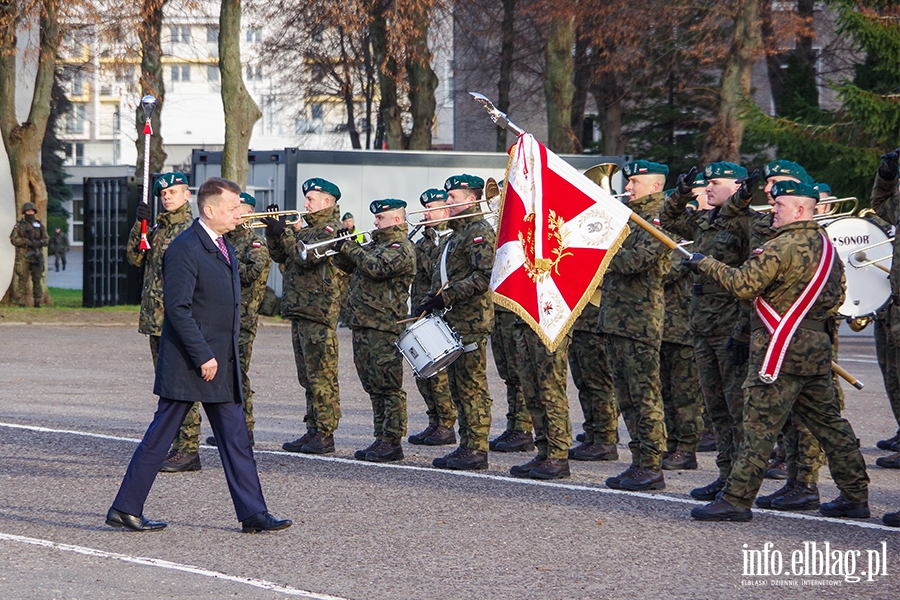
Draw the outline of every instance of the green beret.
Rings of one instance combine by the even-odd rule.
[[[341,218],[342,221],[349,219],[353,219],[354,218],[352,214],[350,212],[346,212]]]
[[[484,180],[481,177],[465,174],[452,176],[445,181],[444,188],[447,192],[456,189],[483,189],[485,184]]]
[[[699,203],[696,199],[692,199],[687,202],[686,205],[694,210],[698,210],[699,208]]]
[[[152,192],[154,196],[159,196],[163,190],[174,185],[189,185],[187,176],[181,172],[170,172],[159,177],[154,184]]]
[[[696,176],[692,185],[692,188],[696,188],[701,187],[705,188],[708,184],[704,173],[698,173]]]
[[[657,174],[668,175],[669,169],[667,165],[649,161],[640,160],[627,163],[623,170],[623,175],[627,178],[637,175]]]
[[[369,210],[374,214],[378,214],[386,211],[406,208],[407,204],[405,201],[393,198],[385,198],[387,199],[376,200],[370,203]]]
[[[302,186],[302,191],[305,196],[310,191],[317,191],[334,196],[337,201],[341,198],[341,193],[337,185],[331,182],[321,178],[312,178],[305,181]]]
[[[785,176],[794,178],[801,181],[808,181],[809,177],[805,169],[796,162],[785,160],[779,160],[768,163],[764,166],[763,171],[764,178],[767,179],[773,176]]]
[[[749,176],[747,170],[742,166],[729,162],[721,161],[708,164],[705,168],[704,173],[707,180],[715,178],[728,179],[736,179]]]
[[[420,203],[426,208],[428,203],[440,201],[445,201],[449,198],[447,192],[441,189],[431,188],[422,193],[420,197]]]
[[[818,193],[825,193],[829,195],[833,194],[831,187],[827,183],[823,183],[819,182],[814,184],[814,188],[816,189]]]
[[[246,204],[255,208],[256,204],[256,199],[251,195],[243,191],[240,195],[240,199],[241,203]]]
[[[773,198],[787,195],[811,198],[817,200],[819,199],[819,194],[814,185],[804,182],[784,181],[780,181],[773,184],[770,193]]]

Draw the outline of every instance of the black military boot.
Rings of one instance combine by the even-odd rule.
[[[778,510],[810,510],[819,508],[820,504],[819,492],[816,483],[807,483],[797,482],[793,489],[783,496],[773,499],[771,503],[771,507]]]
[[[617,449],[615,444],[585,444],[570,451],[569,458],[581,461],[613,461],[618,460],[618,456]]]
[[[791,492],[798,482],[794,479],[788,479],[783,486],[773,493],[765,496],[759,496],[755,501],[755,503],[758,507],[767,509],[772,508],[772,502],[777,498],[779,498]]]
[[[868,502],[852,503],[844,501],[840,496],[833,501],[821,504],[819,511],[823,516],[830,517],[859,518],[870,518],[870,512]]]
[[[321,454],[334,453],[335,451],[334,439],[333,434],[327,434],[317,431],[311,440],[301,447],[300,452],[311,454]]]
[[[900,435],[896,434],[894,436],[885,440],[881,440],[876,443],[876,448],[883,450],[891,450],[893,445],[900,442]]]
[[[545,480],[566,478],[570,477],[570,471],[567,459],[551,459],[544,460],[542,464],[531,469],[528,476],[534,479],[540,479]]]
[[[492,440],[489,441],[489,450],[494,451],[496,448],[496,444],[505,441],[512,433],[513,435],[513,430],[504,430],[501,434]]]
[[[737,507],[731,504],[722,498],[719,498],[705,506],[693,508],[690,513],[692,518],[702,521],[725,521],[746,522],[752,520],[752,510],[745,508]]]
[[[549,460],[549,458],[539,454],[530,461],[522,465],[517,465],[510,468],[510,474],[516,477],[528,477],[532,469],[539,467],[545,462]]]
[[[900,452],[887,456],[881,457],[876,460],[876,465],[883,468],[894,469],[900,469]]]
[[[458,457],[463,453],[464,449],[460,446],[453,451],[446,455],[442,457],[435,458],[432,462],[433,466],[437,468],[448,468],[448,460],[454,459]]]
[[[719,492],[725,487],[725,479],[720,476],[713,482],[705,486],[691,490],[690,496],[697,500],[710,502],[714,500]]]
[[[460,455],[447,461],[447,467],[456,470],[481,470],[489,468],[487,451],[476,450],[468,448],[464,448]]]
[[[582,443],[586,441],[586,434],[587,433],[583,432],[578,434],[575,437],[575,441]]]
[[[393,444],[383,440],[365,454],[364,460],[371,462],[389,462],[402,460],[404,457],[401,443]]]
[[[690,470],[697,469],[698,465],[695,453],[681,450],[677,450],[662,460],[662,469],[667,470]]]
[[[170,452],[161,466],[159,472],[182,472],[197,471],[201,470],[201,465],[199,453],[188,453],[179,450]]]
[[[648,467],[642,467],[627,478],[621,479],[619,483],[620,489],[632,491],[661,490],[665,488],[664,476],[662,470]]]
[[[456,443],[456,436],[453,429],[439,425],[430,435],[424,438],[424,444],[430,446],[451,445]]]
[[[366,454],[374,449],[380,442],[380,440],[375,440],[374,442],[364,449],[358,450],[354,453],[354,458],[358,460],[366,460]]]
[[[900,527],[900,511],[892,513],[886,513],[883,517],[883,523],[888,526],[895,527]]]
[[[612,489],[621,489],[621,480],[630,478],[640,467],[632,464],[623,472],[616,476],[608,478],[605,481],[606,486]]]
[[[424,445],[424,440],[433,433],[437,429],[438,425],[430,425],[418,434],[410,435],[407,440],[410,444],[419,445]]]
[[[306,433],[302,436],[293,441],[284,443],[282,447],[285,451],[294,452],[301,452],[302,446],[311,441],[317,432],[317,429],[308,429]]]
[[[768,466],[765,474],[765,478],[780,480],[784,480],[788,478],[788,474],[786,462],[778,458],[774,458],[769,460]]]
[[[700,441],[698,445],[697,452],[713,452],[717,450],[716,440],[712,432],[704,431],[701,437]]]
[[[529,452],[535,449],[533,437],[531,433],[527,433],[515,430],[510,433],[506,440],[496,443],[494,450],[498,452]]]

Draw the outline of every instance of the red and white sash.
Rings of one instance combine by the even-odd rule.
[[[764,383],[773,383],[777,378],[791,340],[800,324],[823,290],[829,278],[834,261],[835,251],[832,244],[826,235],[820,234],[823,241],[823,251],[813,276],[802,292],[782,317],[763,297],[754,298],[754,308],[770,334],[770,342],[759,375]]]

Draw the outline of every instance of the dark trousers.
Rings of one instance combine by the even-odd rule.
[[[229,402],[225,403],[203,403],[204,411],[215,435],[227,482],[238,520],[243,520],[258,513],[267,511],[260,484],[242,406],[238,403]],[[170,446],[177,435],[180,426],[193,403],[160,398],[157,411],[141,442],[134,453],[112,507],[118,511],[133,515],[142,515],[145,501]]]

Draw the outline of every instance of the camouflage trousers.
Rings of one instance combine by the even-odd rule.
[[[478,344],[475,350],[461,354],[447,369],[451,395],[456,406],[459,431],[460,447],[476,450],[488,451],[488,437],[491,425],[491,407],[492,403],[486,373],[486,354],[487,336],[483,334],[469,334],[461,336],[463,345]]]
[[[832,477],[841,491],[841,496],[845,501],[854,503],[868,501],[868,479],[865,462],[858,446],[856,435],[848,422],[841,417],[831,375],[797,376],[782,373],[774,383],[769,385],[751,385],[747,389],[743,420],[744,435],[734,465],[723,492],[724,498],[733,505],[750,508],[759,490],[777,434],[784,426],[793,411],[820,443],[827,457]]]
[[[712,423],[717,447],[716,463],[722,478],[728,477],[743,434],[742,423],[744,396],[740,386],[747,373],[747,365],[734,366],[730,349],[726,348],[729,336],[694,336],[693,341],[695,361],[697,365],[700,385],[705,403],[706,410]]]
[[[583,429],[585,433],[585,444],[609,445],[618,443],[618,422],[619,410],[607,355],[606,339],[603,334],[575,330],[572,335],[572,340],[568,350],[568,362],[584,417]]]
[[[618,403],[631,438],[629,442],[633,465],[661,469],[661,453],[666,441],[665,423],[659,376],[660,366],[660,355],[658,350],[650,344],[616,335],[607,335],[607,352]]]
[[[516,356],[516,363],[523,392],[534,428],[535,442],[539,456],[557,459],[567,459],[572,440],[572,429],[566,392],[567,372],[567,352],[571,339],[571,335],[566,336],[555,352],[551,353],[529,325],[522,323],[515,326]]]
[[[452,429],[456,421],[457,413],[450,394],[448,378],[446,370],[442,370],[430,378],[415,378],[416,385],[426,404],[426,412],[430,426],[442,426]]]
[[[514,313],[505,311],[495,311],[493,326],[490,338],[493,359],[499,375],[505,384],[508,409],[507,414],[506,430],[511,431],[515,430],[528,433],[532,432],[532,422],[519,379],[519,375],[516,363],[516,341],[514,331],[514,324],[517,318]]]
[[[17,281],[16,293],[21,306],[25,306],[25,299],[27,295],[28,282],[31,281],[32,293],[33,300],[35,305],[40,305],[43,294],[42,280],[43,270],[43,263],[30,263],[24,260],[21,260],[15,263],[15,271],[18,278]]]
[[[890,332],[891,325],[887,315],[888,311],[880,311],[874,323],[874,335],[877,358],[882,375],[891,410],[897,424],[897,433],[900,434],[900,347],[893,343]]]
[[[692,346],[662,342],[660,353],[660,380],[667,434],[666,447],[669,452],[679,450],[695,453],[703,430],[702,407],[702,396],[699,392],[699,379]]]
[[[407,422],[407,398],[403,386],[403,367],[402,356],[394,344],[398,337],[394,333],[367,328],[352,330],[352,341],[355,366],[363,388],[370,397],[373,411],[374,438],[398,445],[406,434]]]
[[[329,434],[336,430],[342,416],[338,380],[338,344],[336,330],[330,326],[306,319],[291,319],[292,342],[298,381],[305,392],[306,412],[303,420],[307,428]]]

